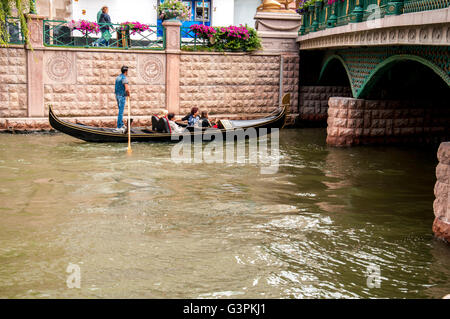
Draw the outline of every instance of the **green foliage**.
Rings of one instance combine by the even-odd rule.
[[[233,37],[229,35],[225,28],[216,28],[217,31],[214,35],[212,46],[217,51],[242,51],[246,52],[253,51],[257,50],[261,48],[261,41],[257,34],[256,30],[247,26],[245,26],[248,31],[248,38],[246,39],[243,37]]]
[[[217,51],[221,52],[226,51],[249,52],[258,50],[262,48],[261,41],[257,34],[256,30],[245,25],[224,27],[209,27],[201,25],[193,25],[189,28],[196,34],[197,38],[205,40],[204,45],[195,47],[183,46],[181,50],[192,51]]]
[[[158,12],[159,18],[163,20],[168,19],[176,18],[180,20],[189,20],[190,18],[190,14],[191,14],[189,10],[181,1],[177,0],[165,0],[158,8]]]
[[[324,1],[322,0],[301,0],[299,4],[299,7],[297,12],[301,13],[305,12],[305,10],[309,7],[314,7],[316,2],[321,3]]]
[[[20,22],[21,28],[25,43],[29,44],[29,32],[25,15],[23,14],[31,8],[32,10],[34,7],[34,2],[30,0],[30,1],[19,0],[0,0],[0,46],[7,46],[10,38],[8,31],[7,25],[8,23],[7,19],[12,13],[13,9],[17,9],[18,17]]]

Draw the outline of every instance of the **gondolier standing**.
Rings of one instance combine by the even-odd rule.
[[[126,132],[126,128],[123,122],[123,114],[126,101],[126,96],[130,96],[129,83],[127,78],[128,72],[128,66],[122,66],[121,70],[121,74],[116,78],[115,83],[115,90],[116,98],[118,105],[117,131],[119,131],[123,133]]]

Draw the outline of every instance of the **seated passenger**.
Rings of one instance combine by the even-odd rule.
[[[181,117],[181,121],[188,121],[189,117],[190,117],[191,113],[188,113],[187,115],[182,118]]]
[[[181,133],[183,132],[183,128],[181,127],[173,121],[175,115],[173,114],[175,113],[169,113],[167,117],[172,133]]]
[[[188,118],[188,125],[191,126],[196,126],[196,124],[200,119],[200,118],[198,114],[199,112],[198,107],[193,107],[191,110],[191,112]]]

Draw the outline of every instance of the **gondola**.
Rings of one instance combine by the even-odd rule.
[[[170,128],[166,119],[162,118],[152,124],[152,128],[140,127],[131,127],[131,142],[178,142],[188,135],[193,139],[202,135],[202,140],[212,140],[216,134],[221,134],[224,140],[228,134],[241,129],[246,130],[250,128],[256,128],[255,132],[259,135],[270,133],[270,129],[275,128],[280,129],[284,127],[290,104],[290,94],[284,94],[281,105],[275,112],[268,116],[263,118],[250,120],[220,120],[217,128],[209,128],[195,129],[191,127],[187,127],[184,133],[171,133]],[[118,143],[128,143],[128,133],[115,132],[113,128],[105,128],[89,126],[70,122],[59,118],[54,113],[53,108],[49,105],[49,121],[51,126],[56,130],[76,138],[89,142]],[[259,130],[264,127],[267,130]]]

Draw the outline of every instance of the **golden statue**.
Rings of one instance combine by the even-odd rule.
[[[294,1],[292,0],[277,0],[279,1],[271,0],[262,0],[262,4],[257,8],[257,11],[266,12],[287,13],[295,13],[295,11],[289,9],[289,4]]]

